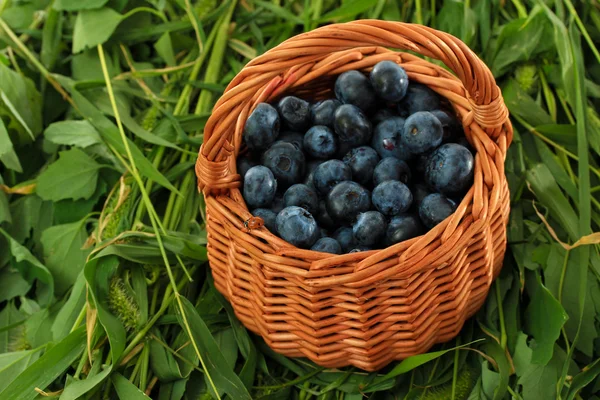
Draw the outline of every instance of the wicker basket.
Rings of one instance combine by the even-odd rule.
[[[347,23],[330,25],[294,37],[251,61],[233,80],[217,103],[205,127],[204,140],[196,166],[198,185],[206,199],[209,260],[217,289],[231,302],[237,316],[247,328],[260,335],[276,351],[290,357],[306,357],[323,366],[336,367],[351,365],[371,372],[393,361],[427,351],[433,344],[447,341],[457,335],[464,323],[483,303],[493,280],[500,270],[506,246],[506,226],[509,215],[509,193],[504,171],[505,154],[512,138],[512,130],[501,94],[489,69],[465,44],[451,35],[419,25],[375,20],[363,20]],[[241,149],[242,133],[247,116],[259,102],[271,101],[289,92],[308,99],[330,98],[335,77],[344,71],[356,69],[368,72],[380,60],[391,60],[403,65],[410,79],[425,84],[450,101],[462,121],[467,138],[476,150],[474,184],[453,215],[424,235],[382,250],[336,255],[298,249],[262,228],[262,219],[250,215],[240,192],[240,176],[236,172],[236,158]],[[388,48],[407,50],[444,62],[455,74],[411,54],[392,51]]]

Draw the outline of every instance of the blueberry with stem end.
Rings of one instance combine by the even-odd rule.
[[[280,119],[276,109],[268,103],[259,103],[250,115],[246,121],[243,134],[244,140],[249,149],[256,151],[263,150],[269,147],[277,138],[279,134],[280,124]]]

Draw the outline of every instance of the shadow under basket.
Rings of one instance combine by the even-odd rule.
[[[506,247],[506,227],[509,215],[509,192],[504,170],[505,157],[513,132],[501,94],[489,69],[464,43],[449,34],[419,25],[375,20],[361,20],[348,23],[330,25],[293,37],[248,63],[233,80],[215,106],[205,127],[204,140],[196,166],[199,188],[205,196],[208,240],[208,255],[216,287],[231,303],[237,316],[248,329],[260,335],[273,350],[290,357],[306,357],[324,367],[354,366],[369,371],[380,369],[392,361],[425,352],[434,344],[450,340],[458,334],[465,321],[482,306],[493,280],[500,272]],[[262,219],[251,216],[240,192],[240,176],[236,171],[236,158],[241,149],[243,128],[248,115],[258,103],[274,101],[286,93],[312,100],[333,97],[332,88],[336,76],[347,70],[368,71],[381,60],[390,60],[402,65],[411,80],[425,84],[450,102],[462,122],[467,139],[476,151],[474,184],[453,214],[424,235],[381,250],[335,255],[296,248],[262,227]],[[408,51],[441,61],[454,73],[407,52],[397,52],[389,49]]]

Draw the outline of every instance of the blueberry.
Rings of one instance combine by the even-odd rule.
[[[377,95],[385,100],[392,102],[399,102],[406,94],[409,82],[408,77],[404,69],[394,62],[385,60],[387,61],[381,61],[374,66],[370,74],[370,81]]]
[[[425,173],[426,183],[432,188],[447,196],[459,195],[463,193],[471,187],[473,183],[473,174],[474,160],[470,151],[463,146],[453,143],[448,143],[441,146],[433,152],[429,159]]]
[[[274,199],[271,205],[270,209],[277,214],[286,207],[282,195],[277,194]]]
[[[409,184],[411,177],[411,170],[406,162],[393,157],[388,157],[382,159],[376,166],[373,172],[373,184],[376,186],[385,181],[392,180],[399,181],[405,184]]]
[[[370,192],[359,184],[352,181],[345,181],[338,184],[331,190],[327,196],[327,209],[330,215],[334,220],[339,221],[353,222],[359,213],[367,211],[371,208]]]
[[[406,119],[401,136],[401,143],[406,146],[409,151],[414,154],[420,154],[425,153],[434,149],[440,145],[442,140],[443,134],[442,126],[439,120],[430,112],[425,111],[414,113]]]
[[[408,187],[403,182],[389,180],[381,183],[373,189],[372,198],[373,204],[378,211],[388,216],[393,216],[404,212],[410,208],[413,200],[413,196]]]
[[[310,124],[311,120],[311,111],[310,104],[304,100],[294,96],[286,96],[279,101],[277,108],[284,126],[293,131],[304,132]]]
[[[372,146],[382,158],[389,157],[395,157],[399,159],[407,161],[411,158],[411,154],[405,146],[401,142],[401,135],[405,122],[404,118],[398,117],[392,117],[381,122],[375,127],[373,137],[371,144]]]
[[[333,156],[337,150],[336,139],[331,129],[323,125],[315,125],[308,130],[304,136],[303,143],[304,148],[307,154],[314,158],[323,159],[327,159]]]
[[[243,178],[246,174],[249,169],[257,165],[256,161],[251,158],[248,154],[245,155],[237,159],[237,171],[239,175]]]
[[[372,246],[379,242],[384,237],[387,227],[387,223],[384,216],[380,212],[374,211],[367,211],[358,215],[357,219],[352,228],[355,240],[361,245]]]
[[[352,228],[347,227],[343,227],[338,229],[334,232],[332,236],[340,245],[343,253],[347,253],[357,245],[356,241],[355,241],[353,233]]]
[[[320,233],[316,222],[311,214],[303,208],[295,206],[291,206],[283,209],[277,216],[276,220],[277,226],[277,230],[281,238],[293,245],[302,248],[309,248],[317,241]]]
[[[352,179],[352,173],[351,168],[342,161],[333,159],[322,163],[315,170],[313,176],[313,183],[318,192],[322,195],[326,195],[339,183],[343,181],[348,181]]]
[[[303,208],[310,212],[313,216],[317,213],[319,204],[319,200],[317,195],[315,191],[306,185],[302,184],[294,184],[285,191],[284,198],[285,207],[294,206],[298,206]]]
[[[359,71],[352,70],[342,73],[336,80],[334,90],[338,100],[345,104],[351,104],[356,106],[367,113],[375,104],[377,100],[375,92],[371,83],[367,77]]]
[[[277,138],[279,134],[280,124],[280,119],[276,109],[267,103],[259,103],[250,115],[246,121],[243,134],[245,142],[250,150],[263,150],[269,147]]]
[[[373,172],[380,159],[379,155],[377,153],[373,148],[366,146],[362,146],[352,150],[344,156],[343,161],[351,168],[353,180],[363,185],[366,185],[371,182],[373,176]]]
[[[263,166],[256,166],[249,169],[244,178],[243,196],[247,204],[249,209],[268,207],[274,199],[277,188],[277,182],[272,172],[267,168]]]
[[[323,125],[333,129],[334,123],[334,115],[335,111],[342,103],[336,99],[326,99],[328,100],[321,101],[313,105],[311,109],[312,116],[312,120],[314,125]]]
[[[336,227],[336,223],[332,219],[327,210],[325,201],[320,201],[318,207],[316,214],[313,214],[319,225],[320,226],[327,229],[332,229]]]
[[[353,105],[346,104],[337,108],[334,115],[334,125],[335,133],[338,135],[340,142],[344,142],[352,146],[359,146],[367,143],[370,141],[372,133],[372,125],[359,108]]]
[[[418,208],[423,200],[427,195],[431,194],[431,192],[426,185],[419,183],[414,185],[410,188],[413,195],[413,208],[419,209]]]
[[[386,242],[388,246],[413,238],[419,236],[424,232],[424,228],[418,216],[411,214],[404,214],[393,217],[390,221],[387,228],[386,237]]]
[[[377,111],[376,111],[374,115],[372,116],[371,121],[374,125],[376,125],[382,122],[387,119],[399,116],[392,110],[388,108],[381,108]]]
[[[313,189],[316,190],[315,186],[313,181],[314,171],[318,166],[319,165],[325,161],[321,160],[311,160],[306,164],[306,168],[305,175],[303,183]]]
[[[461,131],[462,127],[455,118],[445,111],[439,110],[434,110],[430,112],[441,122],[443,133],[442,143],[454,142],[457,137]]]
[[[441,103],[440,98],[436,93],[427,86],[414,82],[410,82],[406,94],[402,100],[398,105],[398,111],[401,117],[406,117],[420,111],[432,111],[440,108]]]
[[[456,207],[455,203],[442,194],[436,193],[432,193],[425,197],[422,201],[419,207],[419,215],[421,220],[426,227],[430,229],[432,228],[444,220],[454,212]]]
[[[290,143],[296,146],[298,149],[303,150],[303,145],[304,135],[298,132],[290,131],[285,131],[280,134],[276,142],[276,143],[281,142],[285,142]]]
[[[368,251],[372,250],[372,248],[368,246],[364,245],[359,245],[349,251],[348,253],[354,253]]]
[[[281,189],[284,189],[301,180],[304,175],[305,163],[304,153],[292,144],[284,142],[280,142],[273,145],[263,154],[262,163],[272,171]]]
[[[251,212],[253,216],[262,218],[264,222],[264,226],[272,233],[277,234],[277,228],[276,221],[277,213],[269,209],[261,208],[257,208]]]
[[[335,239],[327,237],[325,237],[318,240],[311,248],[311,250],[315,251],[328,253],[335,254],[341,254],[342,249],[339,243]]]

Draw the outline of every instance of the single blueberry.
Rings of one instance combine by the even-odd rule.
[[[277,138],[279,134],[280,124],[280,119],[276,109],[267,103],[259,103],[250,115],[246,121],[243,134],[245,142],[249,149],[254,150],[263,150],[268,148]]]
[[[326,161],[317,166],[313,174],[313,183],[319,194],[326,195],[339,183],[343,181],[348,181],[352,179],[352,173],[351,168],[342,161],[334,159]]]
[[[403,99],[399,102],[398,107],[399,115],[406,118],[410,115],[420,111],[432,111],[440,108],[441,104],[440,97],[435,92],[425,85],[414,82],[410,82],[408,86],[407,92]]]
[[[430,112],[441,122],[443,133],[442,143],[454,142],[461,132],[462,131],[462,127],[458,122],[455,117],[451,116],[448,112],[441,110],[434,110]]]
[[[303,141],[303,145],[306,153],[314,158],[323,159],[327,159],[336,154],[337,148],[336,139],[334,133],[327,126],[321,125],[315,125],[308,130],[305,135]]]
[[[371,181],[373,176],[373,172],[380,159],[379,155],[377,153],[373,148],[366,146],[362,146],[352,150],[344,156],[343,161],[351,168],[353,180],[363,185],[368,185]]]
[[[263,166],[256,166],[249,169],[244,178],[243,196],[249,209],[268,207],[274,199],[277,188],[277,182],[272,172],[267,168]]]
[[[387,216],[392,216],[397,215],[406,211],[410,208],[413,200],[413,196],[409,188],[404,183],[397,181],[388,180],[381,183],[373,189],[372,198],[372,202],[376,209]]]
[[[283,195],[277,194],[273,200],[270,209],[277,214],[286,207],[283,199]]]
[[[348,227],[341,227],[334,232],[332,236],[340,245],[343,253],[347,253],[354,248],[357,244],[354,238],[352,228]]]
[[[319,225],[320,226],[327,229],[333,229],[336,227],[336,223],[332,219],[327,210],[325,201],[320,201],[318,207],[316,214],[313,214]]]
[[[313,217],[308,211],[303,208],[295,206],[291,206],[283,209],[277,216],[276,220],[277,226],[277,230],[281,238],[293,245],[302,248],[309,248],[318,240],[320,233],[317,224]]]
[[[273,234],[277,234],[277,228],[276,221],[277,213],[269,209],[261,208],[257,208],[251,212],[253,216],[262,218],[264,222],[264,226]]]
[[[372,246],[379,242],[384,237],[387,227],[387,223],[385,217],[380,212],[374,211],[368,211],[359,214],[356,221],[353,226],[353,234],[356,241],[361,245]]]
[[[448,143],[441,146],[433,152],[429,159],[425,173],[426,183],[432,188],[443,194],[450,196],[459,195],[463,193],[471,187],[473,183],[473,174],[474,160],[470,151],[465,147],[455,143]]]
[[[414,154],[421,154],[433,150],[441,144],[443,133],[442,127],[440,121],[430,112],[425,111],[414,113],[406,119],[401,136],[401,143],[406,146],[409,151]]]
[[[243,178],[246,174],[249,169],[257,165],[257,162],[248,154],[245,155],[237,159],[237,171],[239,175]]]
[[[277,106],[283,125],[293,131],[304,132],[310,124],[311,120],[311,111],[310,104],[304,100],[294,96],[286,96],[280,100]]]
[[[364,245],[359,245],[349,251],[348,253],[354,253],[368,251],[372,250],[372,247],[371,247]]]
[[[454,212],[456,208],[456,204],[445,196],[438,193],[432,193],[425,197],[422,201],[419,207],[419,217],[425,226],[430,229],[432,228],[444,220]]]
[[[337,108],[334,115],[334,125],[335,133],[338,135],[340,142],[344,142],[352,146],[359,146],[367,143],[371,140],[372,130],[372,125],[360,109],[353,105],[345,104]]]
[[[405,122],[404,118],[398,117],[392,117],[381,122],[375,127],[371,144],[372,146],[382,158],[389,157],[394,157],[406,161],[410,159],[412,155],[408,150],[401,142],[401,135]]]
[[[317,213],[319,205],[319,200],[315,191],[306,185],[302,184],[294,184],[285,191],[284,198],[285,207],[294,206],[298,206],[304,208],[314,216]]]
[[[376,94],[368,78],[360,72],[355,70],[347,71],[337,77],[334,88],[335,94],[338,100],[345,104],[351,104],[356,106],[365,112],[367,112],[373,108],[377,100]]]
[[[389,246],[418,236],[424,233],[424,228],[418,216],[413,214],[403,214],[393,217],[390,221],[387,228],[386,237],[386,244]]]
[[[262,164],[270,169],[277,180],[280,189],[285,189],[295,183],[300,182],[304,175],[305,163],[304,153],[291,143],[279,142],[270,147],[263,155]]]
[[[370,81],[377,95],[387,101],[394,102],[400,101],[406,94],[409,82],[408,77],[404,69],[394,62],[388,60],[377,62],[370,74]]]
[[[285,131],[280,134],[276,142],[276,143],[281,142],[285,142],[290,143],[296,146],[299,150],[304,150],[303,145],[304,135],[298,132],[290,131]]]
[[[336,99],[328,99],[319,102],[313,105],[311,109],[312,115],[312,120],[314,125],[323,125],[333,129],[334,123],[334,115],[335,111],[342,103]]]
[[[411,179],[411,172],[407,163],[394,157],[388,157],[382,159],[376,166],[373,172],[373,184],[376,186],[385,181],[392,180],[399,181],[405,184],[409,183]]]
[[[345,181],[339,183],[331,190],[327,196],[327,209],[330,216],[336,221],[340,221],[353,222],[359,213],[368,211],[371,207],[370,192],[359,184],[352,181]]]
[[[388,118],[398,117],[398,116],[392,109],[386,108],[380,108],[379,110],[374,113],[371,119],[371,121],[375,126],[385,120],[390,119]]]
[[[335,254],[341,254],[342,250],[340,245],[335,239],[328,237],[323,237],[316,242],[311,248],[311,250],[315,251],[328,253]]]

